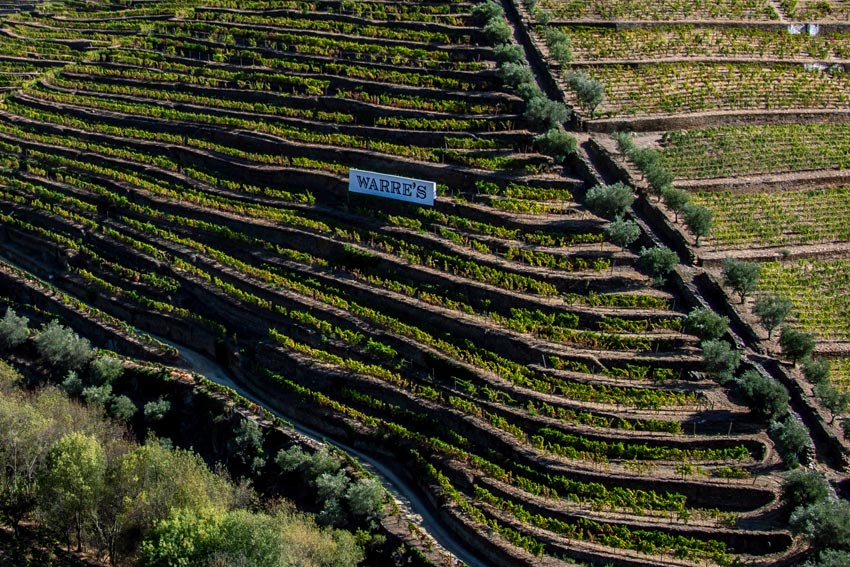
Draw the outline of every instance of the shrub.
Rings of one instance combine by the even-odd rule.
[[[484,25],[483,32],[486,38],[494,45],[506,44],[510,42],[512,35],[512,31],[510,27],[503,17],[499,16],[500,17],[493,17]]]
[[[776,421],[788,413],[789,395],[783,386],[773,379],[754,370],[747,370],[737,381],[737,389],[745,399],[748,406],[759,419],[766,421]]]
[[[746,296],[756,288],[761,272],[761,265],[754,262],[741,261],[731,257],[727,257],[724,261],[723,270],[723,274],[726,285],[732,287],[735,292],[739,294],[742,304],[744,303]]]
[[[500,3],[492,0],[487,0],[489,1],[475,5],[471,13],[473,18],[479,23],[484,24],[489,22],[490,20],[504,17],[504,9]]]
[[[830,496],[830,487],[824,475],[818,471],[799,468],[788,473],[786,477],[786,481],[783,487],[783,500],[792,510],[802,506],[807,506],[826,499]]]
[[[0,321],[0,348],[10,349],[16,347],[26,341],[29,336],[28,318],[24,316],[20,316],[10,307],[8,307],[4,316]]]
[[[570,112],[564,104],[540,96],[528,100],[524,116],[531,122],[540,127],[549,129],[558,127],[570,118]]]
[[[124,368],[121,360],[110,356],[99,356],[90,364],[89,371],[90,382],[95,385],[111,384],[122,375]]]
[[[62,326],[58,321],[53,320],[42,328],[35,337],[35,342],[38,353],[47,364],[65,370],[77,370],[89,361],[94,356],[89,340],[79,337],[72,329]]]
[[[550,56],[561,65],[565,65],[571,61],[573,57],[569,45],[569,41],[567,35],[560,29],[551,27],[547,27],[544,32],[546,44],[549,50]]]
[[[791,527],[796,533],[801,533],[810,540],[814,547],[820,549],[832,548],[846,551],[850,549],[850,505],[847,501],[834,499],[826,499],[794,511],[790,520]]]
[[[604,230],[606,237],[614,244],[622,248],[626,248],[638,239],[640,232],[640,227],[634,220],[624,220],[621,216],[617,216],[616,218],[607,224]]]
[[[663,284],[668,274],[673,271],[678,262],[678,257],[676,253],[665,247],[654,247],[648,249],[644,248],[639,252],[638,264],[647,271],[657,284]]]
[[[556,162],[561,163],[569,155],[576,151],[577,143],[575,137],[559,128],[551,128],[543,134],[538,135],[534,139],[534,144],[541,152],[554,158]]]
[[[597,185],[588,190],[585,200],[587,207],[597,214],[607,218],[622,216],[630,205],[631,206],[635,199],[632,189],[628,186],[621,182],[610,185]]]
[[[525,56],[521,46],[514,44],[503,44],[498,46],[494,49],[494,53],[496,60],[500,67],[507,63],[518,64],[524,64],[525,60]]]
[[[814,338],[811,333],[801,331],[789,326],[784,326],[781,331],[779,341],[781,349],[784,355],[791,359],[795,365],[799,359],[803,359],[811,355],[815,347],[815,343]]]
[[[721,316],[706,308],[694,308],[687,316],[684,321],[683,327],[683,331],[687,333],[695,336],[702,340],[711,340],[720,338],[727,330],[729,325],[729,320],[726,316]]]
[[[803,567],[847,567],[850,563],[850,552],[843,550],[827,549],[820,552],[816,562],[808,561],[805,563]]]
[[[537,84],[537,83],[532,80],[515,85],[515,90],[517,95],[527,102],[539,98],[545,98],[544,94]]]
[[[714,377],[719,383],[724,384],[731,380],[740,363],[740,356],[737,350],[726,342],[721,340],[707,340],[702,343],[704,367],[706,373]]]
[[[507,62],[500,66],[497,72],[498,75],[505,85],[514,88],[521,84],[528,83],[534,83],[534,77],[530,68],[523,63]]]
[[[831,373],[830,364],[825,360],[821,358],[815,358],[809,357],[803,360],[802,371],[806,380],[813,384],[818,384],[828,382]]]
[[[347,490],[345,496],[351,511],[355,516],[364,518],[371,520],[378,518],[384,506],[385,496],[384,490],[380,482],[376,479],[370,478],[351,484]]]
[[[757,297],[753,308],[753,312],[758,318],[763,327],[768,331],[768,339],[772,338],[772,331],[784,322],[791,308],[791,302],[789,299],[773,295]]]
[[[121,421],[127,422],[135,415],[137,408],[131,399],[127,396],[121,395],[111,399],[108,404],[108,410],[110,415]]]
[[[163,398],[159,398],[158,400],[146,403],[143,409],[143,412],[146,419],[152,422],[161,421],[171,409],[171,403]]]
[[[787,415],[783,421],[774,421],[769,428],[769,433],[775,444],[777,450],[786,468],[791,469],[797,467],[804,458],[811,444],[808,434],[804,426],[799,423],[792,415]]]

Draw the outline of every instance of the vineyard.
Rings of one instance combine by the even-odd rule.
[[[577,161],[544,153],[539,135],[547,129],[508,81],[474,4],[452,0],[423,3],[194,0],[132,2],[66,1],[7,16],[0,31],[0,53],[15,53],[0,68],[5,93],[0,104],[0,305],[45,318],[58,313],[146,358],[175,362],[169,341],[207,354],[236,370],[247,386],[278,410],[330,436],[373,453],[414,480],[439,506],[441,520],[487,559],[505,564],[724,565],[793,562],[801,550],[782,519],[780,458],[763,421],[707,372],[700,340],[683,326],[696,301],[646,268],[638,248],[655,247],[651,233],[629,248],[611,239],[609,222],[583,205],[590,183]],[[844,75],[777,63],[597,64],[629,50],[602,52],[610,32],[577,28],[576,67],[607,84],[603,118],[703,110],[846,109],[850,95]],[[819,193],[819,210],[808,206],[806,191],[786,192],[776,212],[753,194],[703,192],[694,196],[715,212],[715,231],[704,248],[752,244],[742,210],[783,223],[782,232],[760,234],[760,246],[844,239],[846,218],[823,224],[821,214],[844,203],[845,187]],[[762,289],[794,290],[795,318],[824,336],[848,338],[843,295],[818,293],[846,285],[846,265],[820,270],[786,264],[764,267]],[[772,5],[758,2],[577,3],[540,1],[557,19],[774,20]],[[430,209],[346,192],[350,167],[436,181],[437,203]],[[707,170],[727,171],[734,157],[718,156],[718,165],[693,159],[708,147],[743,146],[722,137],[748,134],[706,131],[705,136],[665,133],[661,155],[680,179],[703,179]],[[840,41],[804,39],[782,51],[771,36],[739,36],[762,46],[766,57],[845,55]],[[683,29],[657,31],[671,47],[680,32],[713,54],[733,32]],[[622,32],[652,57],[653,43],[637,29]],[[839,147],[824,163],[846,158]],[[815,126],[799,135],[822,139]]]

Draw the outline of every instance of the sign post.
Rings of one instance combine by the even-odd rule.
[[[433,207],[436,196],[436,183],[434,182],[386,174],[355,169],[350,169],[349,184],[349,192],[364,194],[394,199]]]

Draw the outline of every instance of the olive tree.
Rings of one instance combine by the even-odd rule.
[[[732,257],[727,257],[724,262],[723,267],[723,274],[726,285],[732,287],[735,292],[740,295],[742,305],[747,297],[746,296],[756,289],[761,271],[761,265],[757,263],[738,260]]]
[[[791,309],[792,304],[790,299],[773,295],[765,295],[757,298],[752,309],[753,314],[757,317],[762,325],[768,332],[768,339],[772,339],[772,331],[784,322]]]

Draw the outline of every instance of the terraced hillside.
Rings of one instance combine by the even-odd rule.
[[[439,508],[441,519],[488,561],[504,565],[568,564],[672,565],[793,562],[804,546],[795,544],[780,515],[778,457],[762,423],[705,374],[697,339],[679,331],[693,300],[675,285],[659,286],[637,268],[637,254],[606,241],[605,221],[580,205],[589,177],[578,159],[561,166],[533,149],[538,126],[525,114],[525,102],[500,82],[495,54],[469,2],[234,2],[226,0],[119,2],[68,0],[9,15],[2,26],[2,52],[38,54],[22,63],[10,54],[9,88],[0,106],[0,296],[16,308],[70,314],[88,334],[112,338],[113,347],[164,360],[175,354],[147,332],[214,356],[242,373],[245,383],[286,414],[379,455],[411,475]],[[351,166],[434,180],[440,185],[436,207],[424,209],[346,193]],[[659,110],[633,92],[631,65],[592,62],[582,67],[624,85],[599,111],[608,118]],[[708,77],[753,73],[762,81],[802,81],[800,72],[778,64],[756,71],[743,62],[709,66]],[[844,83],[825,74],[821,81],[832,89],[816,105],[844,104]],[[689,78],[701,67],[675,63],[670,73]],[[721,108],[718,95],[705,95],[701,104]],[[653,235],[644,233],[640,244],[653,246]]]
[[[759,295],[778,295],[792,300],[790,324],[817,335],[817,354],[833,359],[833,382],[845,385],[850,316],[846,300],[848,244],[846,204],[846,123],[850,107],[847,68],[848,31],[842,2],[721,3],[708,8],[688,3],[650,12],[630,9],[626,2],[595,2],[580,10],[566,2],[540,2],[539,7],[554,17],[548,25],[539,24],[532,13],[524,9],[526,20],[537,29],[541,52],[551,56],[545,38],[548,29],[560,29],[568,38],[572,60],[551,63],[571,102],[580,105],[566,78],[577,71],[604,84],[605,99],[583,125],[595,132],[635,132],[632,142],[640,150],[636,160],[625,157],[622,145],[602,135],[593,137],[608,153],[627,165],[635,181],[657,193],[668,177],[645,175],[651,167],[670,173],[675,187],[689,191],[693,204],[705,206],[714,214],[711,234],[692,252],[720,280],[720,265],[727,256],[763,263],[759,289],[738,312],[758,328],[752,309]],[[656,150],[659,159],[650,165],[645,160],[637,166],[648,150]],[[680,231],[693,245],[694,239],[680,222]],[[679,216],[670,210],[667,218],[673,226]],[[600,19],[616,24],[601,26]]]

